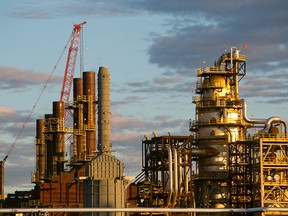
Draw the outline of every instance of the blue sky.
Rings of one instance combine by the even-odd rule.
[[[247,56],[247,74],[240,83],[240,95],[247,100],[249,117],[265,118],[278,115],[287,121],[288,117],[286,110],[287,103],[288,27],[287,0],[262,0],[260,5],[256,0],[239,1],[223,0],[180,0],[84,0],[80,1],[56,0],[43,1],[29,0],[1,0],[0,7],[1,28],[0,41],[0,155],[3,159],[27,115],[32,108],[47,78],[51,72],[73,29],[73,24],[88,21],[83,30],[84,48],[84,71],[97,71],[100,66],[108,65],[111,75],[112,132],[112,142],[116,157],[124,162],[126,175],[137,175],[141,170],[141,141],[144,134],[152,135],[152,130],[161,134],[189,135],[188,122],[195,117],[194,106],[191,102],[195,87],[197,67],[211,66],[224,50],[237,45]],[[52,102],[59,100],[67,53],[65,53],[23,133],[5,164],[5,191],[28,190],[32,187],[29,177],[35,168],[35,120],[52,111]],[[75,77],[80,77],[79,62],[75,72]],[[247,49],[242,49],[243,43],[247,44]]]

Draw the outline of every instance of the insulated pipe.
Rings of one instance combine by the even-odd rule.
[[[185,154],[184,159],[184,181],[185,185],[184,192],[185,190],[185,195],[188,195],[189,191],[189,177],[188,179],[189,167],[186,165],[189,164],[188,155],[189,154]],[[185,196],[185,200],[187,200],[187,196]]]
[[[171,202],[171,200],[173,189],[173,177],[172,172],[173,174],[172,161],[172,154],[171,149],[172,148],[168,147],[168,158],[169,174],[169,194],[166,202],[166,206],[165,206],[166,208],[170,206]]]
[[[268,119],[267,120],[265,124],[265,128],[270,128],[273,121],[274,122],[281,122],[281,118],[279,117],[271,117]]]
[[[246,121],[247,123],[258,124],[264,124],[266,123],[266,119],[249,119],[247,115],[247,105],[245,99],[241,99],[242,105],[242,116],[245,122]]]
[[[263,130],[269,129],[271,126],[273,121],[274,122],[281,122],[281,118],[279,117],[271,117],[268,119],[249,119],[247,116],[247,105],[245,100],[243,99],[241,99],[242,103],[242,115],[244,120],[249,123],[256,124],[265,124],[265,128]]]
[[[286,134],[287,133],[287,129],[286,122],[285,121],[281,121],[281,122],[284,126],[284,130],[285,128],[284,133]]]
[[[179,172],[178,176],[179,180],[178,188],[179,194],[182,194],[183,190],[182,183],[183,185],[183,168],[182,163],[183,165],[182,156],[184,155],[180,154],[178,158],[179,159],[178,164],[178,174]]]
[[[176,148],[173,149],[174,163],[174,194],[172,202],[172,206],[170,207],[174,207],[176,205],[178,193],[178,165],[177,156],[177,152]]]

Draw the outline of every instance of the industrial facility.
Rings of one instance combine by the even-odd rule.
[[[83,72],[81,78],[74,78],[70,67],[66,67],[60,101],[53,101],[52,112],[36,120],[36,169],[32,176],[32,182],[36,185],[32,191],[17,191],[4,197],[4,164],[9,154],[0,162],[1,208],[68,208],[107,208],[120,209],[127,208],[143,209],[143,212],[126,213],[122,211],[111,213],[99,212],[49,213],[53,215],[115,215],[119,216],[130,215],[154,214],[167,215],[167,212],[147,212],[147,208],[156,209],[187,209],[187,212],[169,214],[177,215],[192,214],[197,216],[240,215],[266,216],[271,215],[288,215],[288,144],[287,127],[285,121],[279,117],[273,116],[267,119],[257,118],[249,118],[248,107],[245,100],[240,97],[239,86],[246,73],[246,57],[237,47],[231,47],[229,51],[222,54],[212,67],[198,68],[195,94],[192,101],[195,106],[195,118],[190,120],[186,136],[169,135],[159,135],[154,131],[151,138],[146,134],[142,141],[142,169],[131,184],[124,176],[124,164],[113,155],[110,134],[111,113],[110,108],[110,73],[108,67],[100,67],[96,77],[96,72],[90,71]],[[67,62],[75,66],[75,56],[78,46],[79,32],[85,23],[75,24]],[[69,101],[70,89],[73,79],[73,100]],[[72,126],[66,125],[66,118],[72,118]],[[71,143],[72,148],[68,149],[67,140]]]
[[[282,215],[288,215],[288,184],[287,180],[288,168],[288,140],[286,122],[279,117],[274,116],[267,119],[249,119],[247,111],[247,105],[244,99],[240,99],[239,84],[246,74],[246,57],[237,47],[231,47],[230,52],[222,54],[212,67],[198,68],[197,73],[197,80],[195,94],[193,101],[196,107],[195,112],[195,119],[190,121],[189,127],[191,134],[187,136],[157,136],[157,134],[152,138],[147,137],[142,143],[143,147],[143,175],[136,179],[137,193],[139,200],[139,205],[147,207],[220,209],[217,212],[210,213],[204,211],[196,215],[231,215],[220,211],[224,209],[231,210],[233,215]],[[249,209],[249,211],[235,214],[232,209]],[[258,209],[268,208],[263,212]],[[277,209],[270,210],[273,207]]]

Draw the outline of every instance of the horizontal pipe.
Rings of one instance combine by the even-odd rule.
[[[276,212],[288,212],[288,208],[281,208],[259,207],[257,208],[8,208],[0,209],[0,213],[29,213],[52,212],[106,212],[184,212],[188,213],[199,212],[197,213],[203,212],[201,213],[210,212],[236,212],[240,213],[251,212],[263,212],[267,211]]]

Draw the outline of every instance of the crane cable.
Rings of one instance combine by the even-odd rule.
[[[33,114],[35,109],[39,102],[53,75],[59,63],[62,58],[67,47],[71,39],[72,35],[71,33],[71,35],[59,57],[57,60],[55,65],[53,69],[49,75],[48,78],[45,83],[41,90],[39,95],[31,110],[27,116],[20,129],[18,132],[14,141],[10,147],[6,155],[3,160],[3,162],[6,162],[7,159],[14,148],[20,137],[25,129],[28,122],[31,118],[32,114]]]

